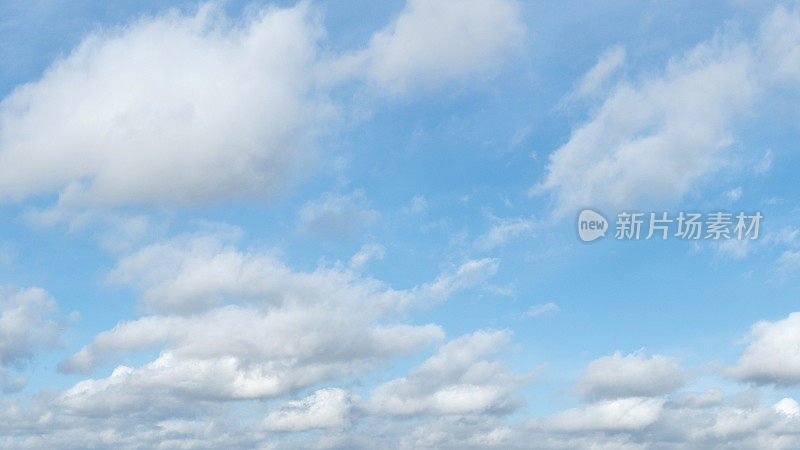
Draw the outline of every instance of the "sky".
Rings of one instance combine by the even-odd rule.
[[[800,3],[740,0],[712,2],[459,0],[248,2],[33,0],[0,5],[0,448],[402,448],[791,449],[800,447],[800,208],[800,151]],[[699,213],[705,227],[718,211],[730,215],[731,238],[682,239],[676,229],[680,214]],[[633,211],[645,218],[640,240],[619,235],[620,218]],[[587,209],[604,225],[604,233],[583,240],[579,219]],[[757,233],[738,238],[733,231],[738,214],[761,217]],[[671,219],[666,239],[646,238],[651,213]]]

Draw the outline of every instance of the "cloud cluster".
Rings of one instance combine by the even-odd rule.
[[[453,273],[442,275],[431,283],[405,290],[395,290],[376,280],[360,277],[352,272],[322,267],[311,273],[293,271],[268,254],[239,252],[222,234],[194,234],[146,247],[122,259],[110,277],[116,282],[137,282],[146,308],[155,314],[124,322],[97,335],[93,341],[60,364],[62,372],[87,372],[121,355],[161,348],[157,358],[138,368],[119,366],[109,378],[85,380],[65,392],[62,400],[72,411],[119,413],[144,402],[154,407],[175,397],[190,401],[275,398],[352,374],[364,372],[395,356],[407,354],[444,338],[441,328],[435,324],[413,325],[397,320],[409,306],[445,300],[455,292],[481,283],[496,270],[496,265],[486,261],[468,261]],[[123,399],[111,405],[108,398]]]
[[[518,389],[531,381],[528,375],[517,374],[499,361],[498,354],[510,337],[509,331],[484,330],[457,337],[439,346],[435,353],[401,377],[380,383],[366,392],[347,382],[347,375],[371,372],[375,362],[405,352],[396,344],[404,340],[409,348],[442,339],[441,331],[433,325],[430,336],[414,343],[411,336],[427,327],[408,325],[385,341],[380,339],[382,325],[358,324],[358,316],[327,330],[319,321],[311,324],[290,323],[288,327],[311,325],[291,341],[276,341],[271,329],[277,325],[256,300],[245,300],[245,306],[210,306],[195,313],[146,316],[135,322],[124,322],[108,332],[101,333],[82,353],[115,359],[137,347],[160,345],[159,357],[139,367],[118,366],[107,378],[87,379],[62,392],[42,391],[31,405],[1,398],[0,433],[13,438],[0,442],[0,447],[28,448],[88,446],[103,448],[133,448],[140,445],[243,448],[266,445],[276,448],[308,447],[323,448],[375,448],[374,436],[381,436],[380,448],[747,448],[795,449],[800,442],[800,406],[792,397],[764,403],[747,393],[727,396],[718,388],[698,392],[681,390],[687,377],[677,358],[638,351],[624,356],[619,352],[590,361],[574,387],[584,396],[580,404],[547,415],[514,417],[525,402]],[[784,321],[757,323],[739,365],[765,340],[791,345],[791,333],[800,328],[793,320],[795,313]],[[773,367],[791,363],[795,355],[776,348]],[[338,288],[354,294],[362,280],[351,280]],[[288,287],[283,302],[304,301]],[[247,403],[248,399],[275,398],[271,403]],[[360,341],[348,340],[348,326]],[[339,322],[335,310],[329,320]],[[373,360],[364,365],[364,355]]]
[[[340,82],[364,79],[391,93],[421,88],[430,88],[497,67],[523,31],[513,0],[411,0],[390,27],[377,32],[366,47],[340,55],[326,54],[320,47],[325,32],[311,5],[303,1],[292,7],[249,8],[242,19],[227,18],[222,7],[214,3],[201,5],[193,14],[174,10],[160,16],[144,17],[125,26],[94,32],[64,57],[53,63],[38,80],[19,86],[0,103],[0,200],[19,200],[40,194],[59,193],[59,203],[63,208],[129,204],[193,204],[273,194],[310,167],[316,155],[315,137],[327,127],[337,108],[328,97]],[[340,65],[348,70],[332,70]]]

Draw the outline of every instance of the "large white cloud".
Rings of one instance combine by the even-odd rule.
[[[679,200],[700,182],[732,161],[730,150],[737,121],[750,114],[750,109],[760,97],[774,91],[777,86],[796,85],[800,75],[800,15],[780,7],[763,20],[758,36],[750,40],[743,40],[721,33],[678,57],[671,59],[661,74],[643,75],[634,81],[621,82],[604,98],[589,120],[572,130],[568,141],[551,154],[544,179],[532,192],[550,194],[554,213],[561,216],[578,208],[590,206],[618,209],[643,207],[642,201],[665,203]],[[616,58],[613,67],[622,63],[622,58]]]
[[[606,99],[591,120],[572,131],[569,141],[551,154],[545,178],[538,189],[552,193],[555,214],[564,214],[575,208],[586,206],[634,208],[641,199],[672,200],[682,197],[702,176],[719,169],[721,152],[731,143],[731,122],[746,111],[758,87],[752,71],[752,51],[747,45],[731,45],[726,42],[715,40],[698,46],[682,58],[671,61],[662,76],[619,85]]]
[[[18,198],[60,189],[63,202],[119,203],[132,202],[195,202],[270,191],[284,184],[291,173],[300,168],[312,155],[308,136],[326,106],[312,91],[312,80],[319,27],[310,20],[306,3],[295,7],[254,12],[239,24],[226,18],[216,6],[204,5],[192,16],[174,12],[153,18],[144,18],[123,27],[92,34],[67,56],[55,62],[39,80],[17,87],[0,105],[0,196]]]

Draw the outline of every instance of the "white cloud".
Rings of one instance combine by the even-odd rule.
[[[428,202],[424,197],[420,196],[414,196],[411,202],[408,206],[402,208],[401,213],[409,215],[421,214],[428,210]]]
[[[589,96],[597,94],[609,81],[612,75],[618,71],[625,64],[626,54],[625,49],[620,46],[615,46],[605,51],[598,59],[595,65],[584,75],[574,93],[574,95],[581,96]]]
[[[65,392],[59,402],[76,415],[124,414],[147,404],[156,415],[178,397],[184,402],[276,398],[352,374],[365,372],[392,358],[412,352],[444,337],[441,328],[435,325],[412,325],[398,321],[408,305],[444,300],[455,292],[480,282],[496,270],[496,262],[489,260],[466,263],[453,274],[439,276],[434,282],[406,290],[394,290],[377,280],[360,277],[353,272],[322,267],[311,273],[293,271],[268,254],[238,252],[230,242],[233,238],[218,234],[191,234],[166,243],[151,245],[123,259],[110,277],[117,282],[133,283],[142,290],[144,303],[154,314],[117,324],[113,329],[99,333],[94,340],[59,365],[64,372],[86,372],[124,355],[160,348],[159,357],[139,367],[118,367],[110,377],[85,380]]]
[[[0,371],[4,365],[14,364],[32,356],[35,350],[43,348],[51,348],[56,346],[60,343],[61,325],[56,321],[55,314],[57,310],[55,301],[43,290],[38,288],[19,289],[9,286],[1,286],[0,291]]]
[[[550,302],[543,304],[533,305],[522,315],[525,317],[537,317],[542,315],[556,313],[560,311],[560,309],[555,303]]]
[[[729,375],[744,380],[761,384],[770,383],[781,385],[794,385],[800,383],[800,348],[797,344],[800,340],[800,312],[793,312],[783,319],[772,322],[768,321],[761,321],[752,326],[748,338],[748,344],[735,366],[724,370]]]
[[[511,372],[498,362],[486,358],[497,351],[499,346],[508,339],[508,333],[500,331],[491,332],[480,331],[464,336],[445,344],[436,354],[409,372],[406,377],[390,381],[375,388],[364,406],[369,412],[396,415],[439,415],[502,411],[515,407],[511,393],[523,383],[524,378]]]
[[[771,149],[767,149],[761,159],[754,165],[753,169],[756,174],[764,174],[768,172],[771,168],[773,163],[773,154]]]
[[[374,34],[367,49],[352,56],[346,63],[359,72],[363,71],[370,82],[383,90],[396,94],[415,89],[431,89],[449,81],[462,79],[491,72],[504,62],[521,43],[525,31],[519,17],[518,4],[512,0],[409,0],[405,8],[392,24]]]
[[[670,406],[675,406],[683,408],[705,408],[719,406],[724,403],[724,393],[721,389],[715,388],[711,388],[704,392],[700,393],[696,393],[688,392],[680,395],[670,402]]]
[[[796,271],[800,268],[800,249],[796,250],[790,250],[785,250],[776,261],[777,266],[777,270],[779,274],[784,275],[789,274]]]
[[[768,80],[791,84],[795,84],[800,78],[800,12],[796,9],[788,10],[781,4],[762,22],[760,28],[761,44],[759,50],[764,55],[763,60],[764,65],[762,69],[764,75]]]
[[[225,299],[234,299],[241,303],[274,306],[291,305],[322,306],[348,306],[368,298],[373,309],[401,308],[409,304],[444,300],[457,291],[479,285],[495,274],[499,266],[499,260],[490,258],[467,261],[453,271],[443,273],[433,281],[407,290],[395,290],[374,279],[359,279],[356,273],[321,267],[312,273],[294,272],[272,255],[265,253],[250,253],[238,251],[234,245],[239,232],[236,228],[218,232],[189,234],[170,241],[150,245],[122,258],[109,277],[109,281],[116,284],[130,284],[142,290],[142,300],[149,310],[165,313],[186,313],[200,311],[225,303]]]
[[[742,195],[742,188],[740,187],[736,187],[736,188],[729,190],[724,193],[725,196],[729,201],[734,202],[740,199]]]
[[[551,154],[545,177],[531,192],[550,194],[554,215],[561,216],[586,205],[615,210],[642,207],[641,201],[672,202],[679,200],[695,186],[731,162],[735,123],[747,114],[756,99],[775,91],[776,87],[797,86],[800,79],[800,12],[779,6],[762,21],[757,36],[750,40],[740,40],[725,33],[719,33],[709,41],[700,44],[683,55],[670,60],[662,74],[641,76],[637,81],[621,82],[607,95],[588,121],[573,130],[568,141]],[[621,61],[621,52],[601,57],[599,65],[588,73],[584,81],[598,78]],[[768,170],[772,159],[770,151],[753,167],[758,174]]]
[[[188,16],[176,11],[157,17],[141,19],[124,27],[93,33],[68,55],[54,63],[39,80],[16,88],[0,105],[0,197],[18,199],[58,189],[61,203],[115,204],[137,202],[190,203],[271,192],[283,185],[312,158],[313,123],[325,114],[326,103],[312,93],[312,76],[317,40],[323,31],[309,18],[308,6],[303,2],[294,8],[257,10],[237,24],[226,18],[218,7],[206,4]]]
[[[318,234],[325,237],[344,236],[351,236],[361,227],[379,221],[380,214],[367,206],[363,191],[355,191],[346,195],[338,195],[330,193],[325,193],[320,200],[307,202],[302,208],[299,215],[301,229],[309,233]]]
[[[795,417],[800,415],[800,404],[795,400],[791,398],[783,398],[774,405],[774,409],[778,412],[786,416],[791,417]]]
[[[590,120],[573,131],[568,142],[551,154],[545,178],[535,191],[552,193],[554,214],[562,215],[578,207],[589,205],[615,209],[636,207],[638,201],[645,198],[663,201],[675,200],[687,193],[691,186],[705,175],[719,169],[721,152],[731,143],[730,127],[733,120],[746,111],[757,89],[752,70],[752,50],[746,45],[732,45],[722,39],[715,39],[699,45],[681,58],[670,61],[663,75],[634,84],[622,83],[613,90]]]
[[[532,234],[535,225],[533,220],[524,218],[498,218],[487,233],[478,238],[477,245],[480,249],[488,250],[505,245],[510,241],[521,236]]]
[[[684,380],[683,371],[677,359],[656,354],[648,358],[643,349],[624,356],[619,352],[595,360],[589,363],[585,371],[577,382],[577,387],[580,392],[590,397],[597,398],[642,397],[659,396],[673,392],[683,384]]]
[[[356,269],[363,267],[368,262],[375,259],[383,259],[386,248],[378,244],[366,244],[351,258],[350,267]]]
[[[445,299],[457,291],[483,283],[495,274],[499,267],[499,260],[496,258],[485,258],[478,260],[471,260],[464,263],[453,273],[449,273],[441,275],[434,281],[423,285],[417,292],[423,297],[433,299]]]
[[[20,289],[12,286],[0,286],[0,393],[15,393],[20,391],[27,385],[28,379],[25,375],[12,376],[9,368],[21,368],[27,360],[31,358],[37,350],[51,349],[61,344],[63,327],[56,319],[57,308],[56,303],[44,290],[37,288]]]

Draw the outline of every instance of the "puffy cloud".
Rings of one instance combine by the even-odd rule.
[[[16,363],[23,359],[31,357],[36,349],[51,348],[59,344],[60,340],[61,327],[55,318],[57,307],[55,302],[44,290],[37,288],[18,289],[10,286],[0,287],[0,366]]]
[[[367,49],[350,57],[346,62],[364,73],[369,81],[380,88],[395,94],[415,89],[428,89],[437,87],[446,82],[485,73],[494,69],[508,57],[522,41],[525,30],[520,20],[517,2],[511,0],[409,0],[404,10],[391,25],[374,34]]]
[[[659,396],[673,392],[684,383],[683,371],[677,359],[656,354],[648,358],[643,350],[623,356],[620,352],[615,352],[613,355],[599,358],[589,363],[577,383],[578,390],[589,397],[601,398],[640,397]]]
[[[800,404],[795,400],[791,398],[784,398],[779,401],[773,406],[776,411],[788,417],[794,417],[800,415]]]
[[[523,383],[524,378],[511,372],[498,362],[483,358],[497,351],[499,346],[508,339],[508,333],[501,331],[479,331],[469,335],[463,336],[446,344],[433,356],[409,372],[406,377],[390,381],[375,388],[364,406],[368,411],[393,415],[437,415],[479,413],[488,413],[507,410],[515,406],[511,393]]]
[[[236,238],[217,233],[181,236],[170,242],[151,245],[123,259],[110,277],[118,282],[137,283],[147,307],[156,313],[118,324],[112,329],[99,333],[94,340],[59,365],[64,372],[85,372],[127,354],[160,348],[159,357],[137,368],[119,366],[109,378],[84,380],[63,393],[60,402],[76,415],[123,414],[144,406],[160,410],[169,409],[173,398],[187,403],[223,400],[276,398],[349,375],[365,372],[394,357],[407,354],[443,337],[443,332],[436,324],[414,325],[399,322],[400,314],[410,305],[445,299],[457,290],[467,288],[483,280],[490,262],[467,262],[453,274],[440,276],[435,282],[404,290],[393,290],[377,280],[360,277],[353,272],[322,267],[311,273],[293,271],[268,254],[238,252],[228,240]]]
[[[792,385],[800,383],[800,345],[800,312],[793,312],[786,318],[772,322],[768,321],[760,321],[751,328],[748,338],[749,343],[734,367],[726,368],[725,373],[736,378],[761,384],[770,383],[782,385]]]
[[[37,350],[51,349],[61,344],[63,326],[58,322],[56,302],[43,290],[38,288],[17,288],[13,286],[0,286],[0,392],[10,394],[19,392],[26,386],[28,379],[25,375],[13,376],[9,368],[21,368],[28,359],[32,357]]]
[[[310,18],[306,3],[291,8],[254,11],[241,22],[229,21],[218,7],[206,4],[190,15],[173,11],[161,16],[141,19],[123,27],[92,34],[67,56],[55,62],[39,80],[17,87],[0,105],[0,197],[18,199],[59,189],[62,203],[117,204],[135,202],[191,203],[273,191],[281,186],[312,157],[313,122],[325,114],[326,103],[312,92],[316,42],[322,32]]]
[[[232,243],[238,238],[238,230],[230,229],[220,232],[189,234],[167,242],[153,244],[123,258],[109,276],[109,281],[120,284],[131,284],[142,290],[142,299],[148,309],[155,311],[184,313],[202,310],[224,303],[226,298],[233,298],[241,302],[267,306],[296,305],[337,308],[356,305],[355,309],[376,310],[399,308],[415,303],[444,300],[457,291],[481,284],[497,272],[500,260],[487,258],[467,261],[452,272],[443,273],[433,281],[408,290],[395,290],[374,279],[359,279],[357,273],[322,267],[311,273],[294,272],[272,255],[264,253],[250,253],[238,251]]]

